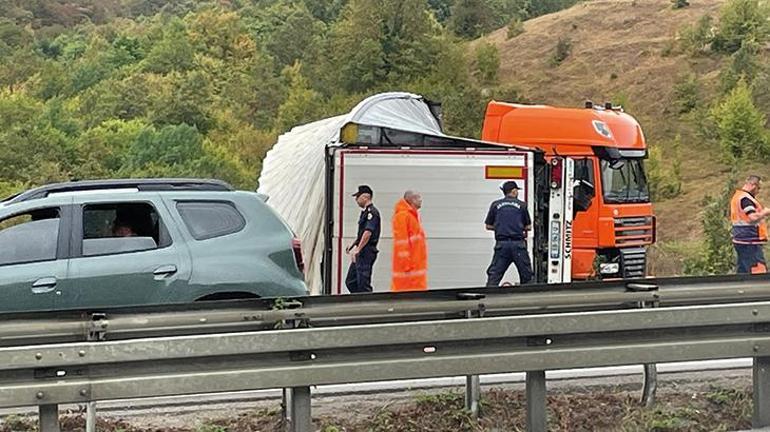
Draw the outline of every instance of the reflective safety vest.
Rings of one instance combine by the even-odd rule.
[[[392,220],[393,236],[392,279],[391,291],[416,291],[427,290],[427,247],[425,234],[420,222],[417,210],[402,198],[395,206],[395,212]]]
[[[752,203],[755,211],[758,213],[762,212],[763,207],[756,198],[746,191],[739,189],[732,197],[730,209],[730,216],[732,227],[732,237],[733,243],[742,244],[761,244],[767,242],[767,227],[764,220],[755,222],[750,220],[749,215],[747,215],[741,207],[741,202],[744,198],[748,198]]]

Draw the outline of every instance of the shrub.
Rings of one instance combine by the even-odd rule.
[[[760,69],[758,58],[760,50],[759,44],[753,40],[744,40],[741,44],[741,48],[731,55],[730,61],[726,64],[720,72],[720,82],[722,93],[727,94],[735,87],[740,79],[744,79],[748,84],[752,84]]]
[[[695,25],[686,27],[680,32],[680,43],[684,49],[692,55],[701,54],[708,51],[714,39],[714,31],[713,20],[711,16],[706,14],[699,19]]]
[[[712,108],[711,117],[716,126],[717,135],[724,154],[727,160],[734,160],[749,157],[761,159],[770,159],[770,145],[765,127],[766,120],[764,114],[757,109],[754,103],[751,89],[742,78],[733,90]]]
[[[476,69],[477,75],[481,81],[487,84],[493,83],[497,80],[498,70],[500,66],[500,55],[497,47],[489,43],[484,42],[476,49]]]
[[[509,22],[507,29],[507,39],[511,39],[516,37],[524,32],[524,27],[523,23],[520,18],[514,18]]]
[[[661,148],[657,146],[651,146],[646,166],[651,197],[653,201],[674,198],[678,196],[682,190],[681,165],[680,149],[681,147],[681,140],[678,135],[670,146],[670,166],[663,166],[663,156]]]
[[[714,49],[721,52],[732,53],[737,51],[745,40],[754,40],[761,44],[767,41],[770,36],[770,28],[768,7],[765,3],[758,0],[729,0],[723,7],[720,13],[720,19],[714,39]]]
[[[690,74],[679,79],[675,84],[674,89],[675,105],[679,114],[689,113],[696,108],[699,102],[699,84],[697,78],[694,74]]]
[[[554,52],[551,59],[551,63],[556,66],[560,64],[570,56],[572,49],[572,43],[571,39],[564,37],[560,37],[555,47]]]
[[[735,257],[730,234],[729,211],[729,201],[734,193],[737,180],[737,174],[733,173],[722,192],[717,196],[706,196],[701,203],[702,212],[700,217],[704,235],[704,240],[700,251],[694,256],[686,258],[684,262],[684,273],[690,275],[728,274],[733,272],[735,267]]]

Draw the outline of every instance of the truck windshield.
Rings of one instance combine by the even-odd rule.
[[[601,170],[604,199],[606,203],[645,203],[650,201],[648,186],[641,159],[623,159],[621,160],[612,162],[605,160],[601,160]]]

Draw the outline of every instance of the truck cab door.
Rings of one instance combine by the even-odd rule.
[[[130,200],[90,199],[83,197],[76,198],[72,238],[73,246],[69,275],[58,299],[57,308],[87,308],[111,306],[129,306],[173,302],[187,287],[190,275],[190,265],[188,255],[180,252],[184,245],[172,239],[165,224],[169,216],[159,197],[153,194],[153,198],[144,197]]]

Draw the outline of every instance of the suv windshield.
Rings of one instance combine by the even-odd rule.
[[[648,186],[642,163],[642,159],[622,159],[612,162],[605,160],[601,160],[601,171],[604,200],[608,203],[645,203],[650,201]]]

